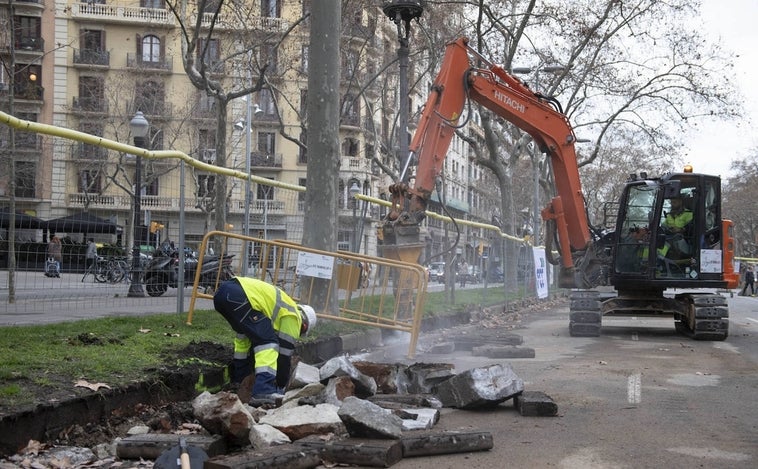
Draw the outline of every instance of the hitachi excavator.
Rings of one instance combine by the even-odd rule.
[[[614,225],[607,227],[591,226],[586,209],[574,147],[576,136],[557,100],[536,93],[501,67],[491,63],[470,47],[465,37],[448,44],[440,71],[434,82],[409,148],[418,161],[412,188],[405,175],[390,187],[392,206],[381,225],[385,256],[417,263],[423,247],[422,225],[427,205],[441,171],[448,148],[468,99],[480,104],[529,134],[543,152],[549,155],[557,194],[540,213],[546,224],[545,245],[549,261],[559,266],[558,285],[563,288],[571,288],[569,329],[571,336],[592,337],[600,335],[602,316],[672,316],[678,332],[699,340],[725,340],[728,335],[728,310],[726,298],[718,290],[737,288],[738,276],[733,267],[734,245],[732,222],[721,218],[720,177],[693,173],[691,167],[659,177],[650,177],[645,173],[634,175],[625,183]]]

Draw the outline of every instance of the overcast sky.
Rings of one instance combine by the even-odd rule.
[[[750,150],[758,147],[758,25],[758,0],[702,0],[703,6],[702,11],[707,30],[713,40],[719,41],[738,56],[734,64],[733,77],[745,99],[744,108],[746,120],[738,124],[704,124],[700,126],[701,132],[693,133],[684,159],[694,165],[696,172],[729,176],[729,167],[732,160],[746,158],[751,154]]]

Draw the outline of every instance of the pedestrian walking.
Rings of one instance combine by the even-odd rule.
[[[752,266],[748,266],[744,276],[744,284],[743,289],[741,293],[742,296],[746,296],[747,288],[750,286],[751,296],[755,296],[755,288],[754,284],[755,280],[755,276],[754,271]]]
[[[86,261],[86,271],[90,271],[94,272],[96,268],[97,251],[97,247],[95,243],[93,238],[89,238],[87,242],[87,246],[85,255]]]
[[[254,371],[254,380],[250,405],[256,407],[276,404],[282,397],[290,378],[291,360],[296,340],[310,332],[315,326],[317,319],[315,312],[311,306],[296,303],[287,293],[275,286],[258,279],[245,277],[236,277],[221,284],[214,296],[214,307],[226,320],[237,334],[234,340],[234,355],[232,363],[231,380],[233,384],[238,384]],[[252,350],[253,360],[249,357]]]
[[[53,236],[48,244],[47,255],[48,260],[46,261],[45,276],[59,278],[62,264],[62,247],[60,239],[56,236]]]

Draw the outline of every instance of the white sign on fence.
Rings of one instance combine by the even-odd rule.
[[[335,258],[331,256],[306,252],[298,252],[297,275],[327,279],[331,279],[333,274]]]
[[[535,274],[536,290],[538,298],[543,299],[548,297],[548,289],[547,266],[544,248],[539,248],[535,247],[533,250],[533,254],[535,270]]]

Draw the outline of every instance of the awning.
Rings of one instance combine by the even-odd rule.
[[[53,233],[61,232],[64,233],[90,233],[119,234],[123,232],[124,228],[109,221],[86,212],[76,214],[46,221],[46,228]]]
[[[45,227],[45,222],[39,218],[16,211],[14,225],[16,229],[39,229]],[[11,211],[7,208],[2,208],[0,211],[0,228],[8,229],[10,226]]]

